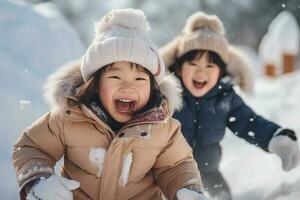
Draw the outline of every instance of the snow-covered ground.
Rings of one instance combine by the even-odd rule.
[[[1,107],[0,118],[0,132],[1,136],[0,149],[0,170],[4,176],[5,181],[0,181],[0,187],[1,199],[18,199],[18,191],[11,159],[13,144],[20,134],[21,130],[42,114],[48,110],[42,99],[42,86],[48,74],[52,72],[62,64],[83,54],[84,48],[74,30],[53,8],[45,7],[39,7],[33,8],[27,5],[16,4],[10,1],[0,0],[0,66],[1,72],[0,77],[0,103]],[[236,137],[228,132],[222,144],[224,148],[224,156],[221,164],[221,168],[231,187],[236,200],[300,200],[300,169],[298,168],[290,172],[283,172],[279,158],[273,155],[268,154]],[[267,118],[279,123],[283,126],[293,128],[300,137],[300,106],[297,102],[300,97],[300,71],[274,80],[259,78],[256,82],[256,93],[251,97],[245,97],[246,101],[259,113]]]

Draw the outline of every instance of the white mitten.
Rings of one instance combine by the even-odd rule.
[[[297,142],[297,138],[294,131],[287,129],[282,129],[276,132],[278,132],[279,133],[275,133],[269,144],[268,148],[271,153],[274,153],[280,157],[282,161],[282,166],[283,170],[288,171],[294,168],[298,165],[300,157],[298,144]]]
[[[26,199],[27,200],[73,200],[73,193],[70,191],[76,189],[80,186],[80,183],[74,180],[72,180],[62,177],[55,175],[53,175],[47,178],[48,179],[41,180],[30,189]]]
[[[190,190],[186,188],[182,188],[177,191],[176,195],[178,199],[179,200],[207,200],[207,197],[204,195],[200,193]]]

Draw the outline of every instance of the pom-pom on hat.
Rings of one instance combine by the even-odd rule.
[[[161,83],[165,72],[165,66],[163,61],[158,52],[158,48],[156,46],[150,39],[147,34],[150,29],[150,26],[142,10],[130,9],[115,9],[106,14],[95,26],[95,38],[83,56],[81,64],[81,72],[84,79],[86,82],[90,77],[90,76],[101,68],[109,64],[120,61],[126,61],[138,64],[150,71],[154,76],[158,85]]]

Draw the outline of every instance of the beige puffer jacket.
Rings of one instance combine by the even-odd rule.
[[[86,106],[77,104],[72,92],[75,86],[82,81],[78,62],[74,62],[62,68],[49,79],[46,88],[47,100],[52,104],[52,111],[46,114],[36,121],[29,127],[24,130],[14,147],[13,160],[17,175],[21,198],[25,199],[24,185],[41,176],[48,176],[52,174],[54,165],[62,156],[64,160],[61,170],[62,176],[79,181],[81,187],[74,191],[74,199],[79,200],[91,199],[95,200],[132,199],[162,199],[161,190],[168,199],[173,199],[178,189],[185,187],[192,187],[198,191],[202,190],[200,175],[192,155],[192,151],[185,140],[180,131],[180,123],[169,116],[174,110],[178,108],[181,101],[178,97],[179,88],[172,78],[166,78],[160,88],[165,97],[161,106],[133,119],[118,132],[113,132],[109,126],[102,121]]]

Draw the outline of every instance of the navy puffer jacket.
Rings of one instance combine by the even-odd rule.
[[[220,142],[223,138],[225,133],[225,128],[228,127],[234,134],[250,143],[258,146],[268,152],[268,145],[275,131],[280,127],[276,124],[263,118],[255,113],[250,107],[246,105],[239,95],[237,95],[233,88],[233,84],[223,78],[219,83],[204,96],[199,98],[193,97],[184,87],[183,98],[183,109],[180,111],[175,113],[174,117],[182,123],[182,131],[186,139],[193,149],[195,158],[202,173],[203,172],[210,172],[218,170],[221,157],[221,151]]]

